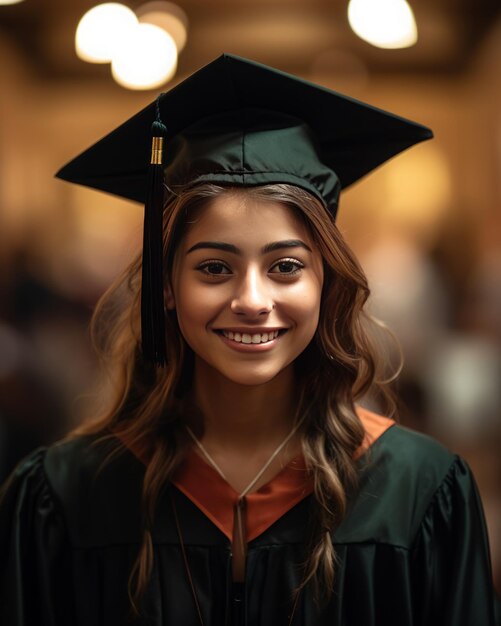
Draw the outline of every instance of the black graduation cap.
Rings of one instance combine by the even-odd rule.
[[[432,137],[432,132],[426,127],[286,73],[234,55],[224,54],[179,84],[64,166],[55,176],[62,179],[146,203],[143,258],[142,311],[143,352],[148,359],[161,364],[165,357],[163,325],[162,228],[163,182],[170,188],[204,182],[243,186],[277,183],[291,183],[306,189],[321,199],[335,218],[339,192],[396,154],[417,143]]]

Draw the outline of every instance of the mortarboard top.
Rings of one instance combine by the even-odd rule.
[[[229,54],[224,54],[158,98],[160,118],[167,127],[164,152],[166,184],[171,185],[208,181],[239,185],[253,185],[274,182],[291,182],[307,189],[322,199],[334,215],[340,187],[345,188],[393,156],[414,144],[432,137],[432,132],[426,127],[270,67]],[[145,201],[150,150],[151,125],[155,118],[157,101],[148,106],[67,164],[55,175],[59,178],[141,202]]]
[[[141,301],[142,346],[145,359],[161,365],[166,362],[162,231],[162,216],[164,200],[164,182],[170,188],[204,182],[243,186],[277,183],[290,183],[306,189],[322,200],[334,218],[341,188],[345,188],[393,156],[414,144],[433,137],[428,128],[343,95],[258,63],[229,54],[224,54],[169,91],[67,164],[56,174],[59,178],[145,203]]]

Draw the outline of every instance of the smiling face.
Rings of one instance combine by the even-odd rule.
[[[195,354],[197,373],[209,370],[234,382],[245,385],[258,385],[268,382],[280,374],[290,374],[293,361],[309,344],[317,328],[323,279],[322,259],[305,226],[292,210],[278,202],[258,200],[237,191],[220,196],[201,209],[181,241],[174,260],[172,275],[172,287],[166,288],[166,301],[168,309],[176,309],[180,330]]]

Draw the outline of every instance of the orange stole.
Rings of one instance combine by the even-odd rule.
[[[313,491],[313,475],[307,470],[304,458],[302,453],[289,461],[272,479],[255,491],[246,495],[246,541],[250,542],[264,532],[283,515]],[[172,483],[184,494],[232,541],[234,522],[234,509],[239,495],[230,484],[225,481],[214,468],[195,451],[193,446],[188,452],[183,462],[174,475]],[[361,457],[378,438],[396,422],[394,420],[381,416],[361,407],[357,407],[357,413],[365,429],[365,436],[362,444],[353,455],[355,459]],[[131,450],[143,463],[148,462],[144,454]]]

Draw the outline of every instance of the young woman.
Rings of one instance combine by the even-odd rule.
[[[0,521],[0,618],[8,625],[180,624],[190,626],[337,626],[494,625],[494,604],[485,524],[473,477],[464,462],[435,442],[357,404],[369,394],[389,398],[383,381],[386,365],[371,340],[373,322],[363,309],[369,293],[365,275],[334,224],[339,190],[405,147],[431,136],[426,128],[252,62],[225,55],[194,75],[77,158],[59,173],[61,177],[136,199],[147,197],[143,259],[136,259],[98,305],[94,320],[95,337],[113,367],[113,393],[103,414],[58,445],[37,451],[20,464],[3,491]],[[164,135],[161,120],[167,121],[163,164],[156,151],[146,192],[145,168],[135,162],[144,157],[148,125]],[[165,205],[159,209],[157,196],[160,172],[166,179]]]

